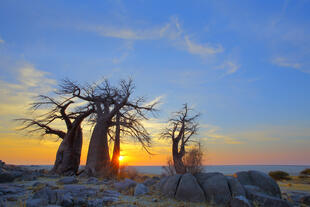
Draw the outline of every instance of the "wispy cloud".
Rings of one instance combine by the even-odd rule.
[[[191,54],[198,55],[202,57],[218,54],[223,52],[224,50],[223,46],[219,44],[204,43],[200,43],[190,38],[190,34],[186,33],[183,29],[182,26],[177,18],[172,18],[167,22],[163,24],[151,27],[145,27],[141,28],[133,27],[126,26],[126,27],[106,25],[97,25],[91,26],[79,27],[80,29],[94,32],[102,36],[107,37],[129,40],[137,41],[138,40],[152,40],[165,39],[171,42],[173,46],[186,51]]]
[[[186,46],[188,53],[189,51],[192,55],[193,54],[199,55],[203,57],[207,56],[212,55],[223,52],[224,50],[222,46],[222,45],[211,46],[208,44],[200,44],[195,42],[191,40],[190,39],[186,34],[184,37],[184,42]]]
[[[272,60],[272,63],[278,66],[285,67],[293,68],[296,69],[300,69],[302,65],[301,64],[301,63],[294,61],[291,60],[287,58],[283,57],[277,57]]]
[[[230,61],[225,61],[224,63],[217,67],[217,69],[220,69],[226,71],[224,75],[230,75],[237,72],[240,68],[240,64],[237,64],[236,62],[229,60]]]
[[[217,126],[206,124],[202,125],[201,126],[201,139],[205,141],[206,143],[219,144],[243,144],[243,142],[239,140],[238,139],[228,135],[226,135],[220,132],[221,130],[221,128]]]
[[[51,91],[53,86],[56,82],[56,81],[48,77],[48,73],[37,69],[32,65],[27,63],[15,69],[15,78],[14,76],[12,81],[0,80],[0,115],[12,115],[14,116],[24,114],[26,108],[33,98],[35,96],[42,93],[47,93]],[[6,121],[9,122],[9,120]]]

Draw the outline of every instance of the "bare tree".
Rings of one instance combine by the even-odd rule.
[[[155,104],[152,104],[145,106],[143,97],[135,100],[129,99],[134,89],[132,80],[125,81],[125,80],[120,81],[119,87],[114,87],[106,80],[99,84],[86,84],[84,87],[69,80],[64,80],[61,87],[60,93],[65,94],[69,94],[82,100],[92,103],[95,107],[95,124],[90,141],[85,172],[88,176],[105,176],[111,174],[111,166],[108,142],[108,135],[111,127],[116,124],[113,120],[121,110],[127,108],[127,111],[135,110],[139,115],[144,116],[143,111],[152,111]],[[144,135],[139,131],[134,131],[134,130],[129,132],[138,135]],[[120,124],[127,127],[129,123],[125,122]],[[116,148],[120,149],[116,141]],[[116,151],[116,155],[120,155]]]
[[[151,136],[144,127],[142,123],[143,120],[147,120],[146,112],[153,112],[157,110],[153,107],[158,103],[154,102],[147,107],[141,108],[134,107],[131,105],[126,105],[116,114],[115,119],[115,130],[115,135],[113,152],[112,161],[111,159],[112,173],[113,175],[117,175],[119,168],[120,144],[121,134],[123,138],[124,137],[128,137],[132,138],[139,143],[140,143],[144,150],[150,154],[151,154],[149,150],[151,143]],[[134,106],[139,105],[143,105],[144,100],[145,99],[141,98],[136,101]]]
[[[38,96],[38,101],[33,103],[31,109],[35,111],[40,108],[48,109],[48,112],[41,115],[33,119],[25,118],[17,119],[17,121],[21,121],[24,126],[21,130],[25,130],[27,129],[29,133],[40,131],[42,132],[42,136],[49,134],[57,135],[62,141],[58,149],[56,156],[55,162],[53,168],[50,172],[65,175],[70,175],[77,174],[80,162],[81,151],[82,147],[82,133],[81,122],[88,116],[93,113],[93,109],[87,106],[80,110],[73,112],[67,112],[67,108],[74,103],[72,97],[59,101],[54,98],[43,95]],[[66,131],[61,130],[53,128],[53,123],[57,120],[63,120],[66,125]]]
[[[192,137],[196,134],[198,130],[198,126],[197,119],[199,116],[199,114],[195,114],[191,115],[192,109],[188,108],[187,104],[184,104],[183,108],[179,111],[174,113],[173,118],[170,119],[168,124],[169,126],[161,132],[161,137],[167,139],[171,139],[172,143],[172,151],[173,161],[176,173],[180,173],[181,174],[186,173],[186,168],[183,162],[183,158],[186,152],[185,147],[190,142]]]

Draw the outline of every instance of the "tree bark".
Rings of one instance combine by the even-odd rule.
[[[81,125],[79,125],[70,129],[61,143],[58,149],[54,166],[51,172],[56,173],[62,175],[73,175],[77,174],[79,167],[81,154],[82,144],[82,130],[80,126]]]
[[[108,176],[110,173],[110,160],[108,142],[108,135],[107,137],[109,125],[104,119],[98,118],[91,137],[89,147],[85,172],[88,176]]]
[[[186,169],[183,163],[182,157],[183,159],[183,153],[179,153],[178,148],[178,143],[175,139],[172,144],[172,149],[173,159],[175,170],[177,174],[182,174],[186,173]]]
[[[118,175],[119,168],[119,164],[120,148],[120,127],[119,118],[120,120],[119,114],[117,114],[116,119],[116,124],[115,135],[114,146],[112,159],[111,163],[112,169],[111,168],[113,177]]]

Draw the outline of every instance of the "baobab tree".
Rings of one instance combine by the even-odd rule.
[[[168,123],[168,127],[163,130],[160,136],[165,139],[170,139],[172,143],[172,152],[173,162],[176,173],[182,174],[186,173],[186,167],[183,162],[183,158],[186,152],[186,147],[198,130],[198,124],[197,120],[200,114],[191,114],[192,110],[185,103],[183,107],[180,111],[175,112],[173,116]]]
[[[40,108],[48,109],[48,112],[33,119],[29,118],[16,119],[24,125],[20,130],[27,130],[31,133],[35,132],[40,131],[42,132],[42,136],[50,134],[55,135],[62,140],[57,151],[54,165],[51,171],[53,173],[64,175],[73,175],[77,174],[79,168],[83,138],[81,124],[83,120],[93,112],[93,108],[89,105],[88,105],[73,112],[67,112],[68,107],[74,103],[71,97],[61,101],[59,101],[54,98],[44,95],[40,95],[37,102],[32,103],[31,109],[35,111]],[[66,130],[56,129],[52,126],[57,120],[61,120],[65,122]]]
[[[118,87],[114,87],[106,80],[99,84],[87,84],[82,86],[69,80],[64,80],[61,86],[60,93],[69,95],[68,94],[90,103],[95,106],[95,125],[91,136],[85,169],[84,173],[89,176],[107,176],[111,174],[111,166],[108,142],[108,135],[111,127],[117,124],[113,122],[113,118],[117,116],[123,108],[127,108],[127,111],[135,110],[138,114],[143,115],[143,111],[153,111],[155,104],[145,105],[144,98],[133,99],[130,97],[133,92],[134,88],[131,78],[127,81],[121,80]]]

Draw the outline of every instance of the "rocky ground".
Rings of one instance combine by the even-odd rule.
[[[239,196],[233,196],[230,192],[237,192],[238,184],[234,178],[229,177],[218,174],[204,174],[199,177],[186,174],[182,176],[168,177],[162,178],[154,176],[149,176],[139,177],[138,181],[126,179],[120,181],[116,180],[103,180],[92,177],[91,178],[71,177],[62,177],[48,174],[45,170],[39,170],[33,171],[21,167],[6,165],[0,161],[0,207],[7,206],[25,206],[29,207],[48,206],[125,206],[131,207],[135,206],[142,207],[150,206],[163,207],[173,206],[177,207],[190,206],[221,206],[226,199],[229,206],[260,206],[259,204],[248,201],[248,193],[245,197]],[[310,206],[309,201],[310,191],[295,189],[291,189],[288,183],[280,183],[282,194],[282,198],[286,200],[284,205],[280,202],[275,203],[279,206],[285,206],[286,203],[290,206]],[[246,190],[250,192],[259,188],[251,181],[250,185],[246,185]],[[225,191],[223,187],[227,181],[229,189]],[[212,201],[208,200],[210,192],[214,196]],[[276,197],[267,195],[268,200]],[[258,196],[255,190],[254,196]],[[246,179],[241,182],[248,182]],[[199,183],[202,179],[204,183]],[[232,200],[231,197],[238,198]],[[258,192],[261,193],[265,196],[264,192]]]

